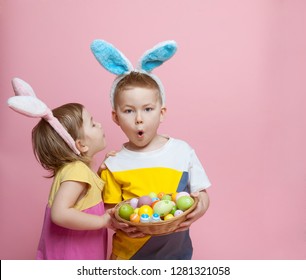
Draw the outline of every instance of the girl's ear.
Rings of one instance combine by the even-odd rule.
[[[79,139],[75,141],[76,146],[78,150],[82,153],[86,153],[88,150],[89,149],[88,146],[85,145],[81,142],[83,141]]]
[[[119,126],[120,125],[119,122],[118,116],[116,112],[116,111],[113,110],[112,113],[112,120]]]

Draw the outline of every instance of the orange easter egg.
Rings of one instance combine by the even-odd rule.
[[[161,200],[154,200],[156,201],[152,202],[151,207],[154,208],[154,205]]]
[[[130,221],[132,222],[139,223],[140,221],[140,216],[138,214],[134,213],[130,215]]]
[[[157,195],[157,196],[160,200],[165,194],[164,192],[159,192]]]
[[[175,203],[176,199],[177,192],[174,193],[172,193],[171,197],[172,201],[174,201]]]

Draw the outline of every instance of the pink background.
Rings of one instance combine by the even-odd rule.
[[[93,39],[100,38],[112,42],[135,64],[144,51],[161,41],[171,39],[176,40],[179,46],[178,54],[153,73],[160,76],[166,88],[168,111],[167,117],[159,132],[186,140],[194,147],[206,170],[213,185],[209,190],[211,205],[206,215],[191,227],[194,246],[194,259],[306,259],[306,253],[306,105],[306,2],[302,0],[230,0],[198,1],[156,0],[152,1],[134,0],[91,1],[79,0],[1,0],[0,5],[1,72],[0,79],[1,116],[0,159],[0,259],[34,259],[51,181],[43,177],[46,173],[35,160],[31,146],[31,130],[37,121],[15,113],[6,106],[6,101],[13,93],[10,82],[12,77],[17,76],[29,82],[38,96],[52,108],[73,101],[84,103],[95,118],[103,123],[108,141],[107,151],[119,148],[126,137],[111,120],[111,109],[108,99],[108,92],[113,76],[100,67],[90,51],[89,46]],[[104,151],[96,160],[97,164],[104,158]]]

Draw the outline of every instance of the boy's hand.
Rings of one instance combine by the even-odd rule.
[[[103,162],[99,168],[97,172],[97,173],[100,177],[102,170],[104,170],[106,169],[106,167],[105,163],[104,163],[106,159],[110,156],[115,156],[117,152],[113,150],[111,151],[106,154]]]
[[[122,229],[121,230],[125,232],[129,237],[134,238],[138,238],[146,236],[147,235],[137,230],[137,229],[138,228],[129,226],[127,227],[126,227]]]
[[[204,215],[207,210],[209,206],[209,198],[207,193],[205,190],[203,191],[192,193],[191,194],[192,197],[198,197],[199,200],[197,206],[192,212],[188,214],[185,221],[180,224],[178,228],[175,232],[178,232],[187,230],[191,225],[194,222]]]

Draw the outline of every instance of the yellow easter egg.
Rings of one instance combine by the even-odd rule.
[[[174,216],[171,214],[167,214],[164,218],[164,220],[168,220],[173,218]]]
[[[149,214],[147,215],[151,216],[153,215],[153,211],[152,207],[151,207],[148,205],[144,205],[140,207],[138,211],[138,215],[141,216],[143,214]]]

